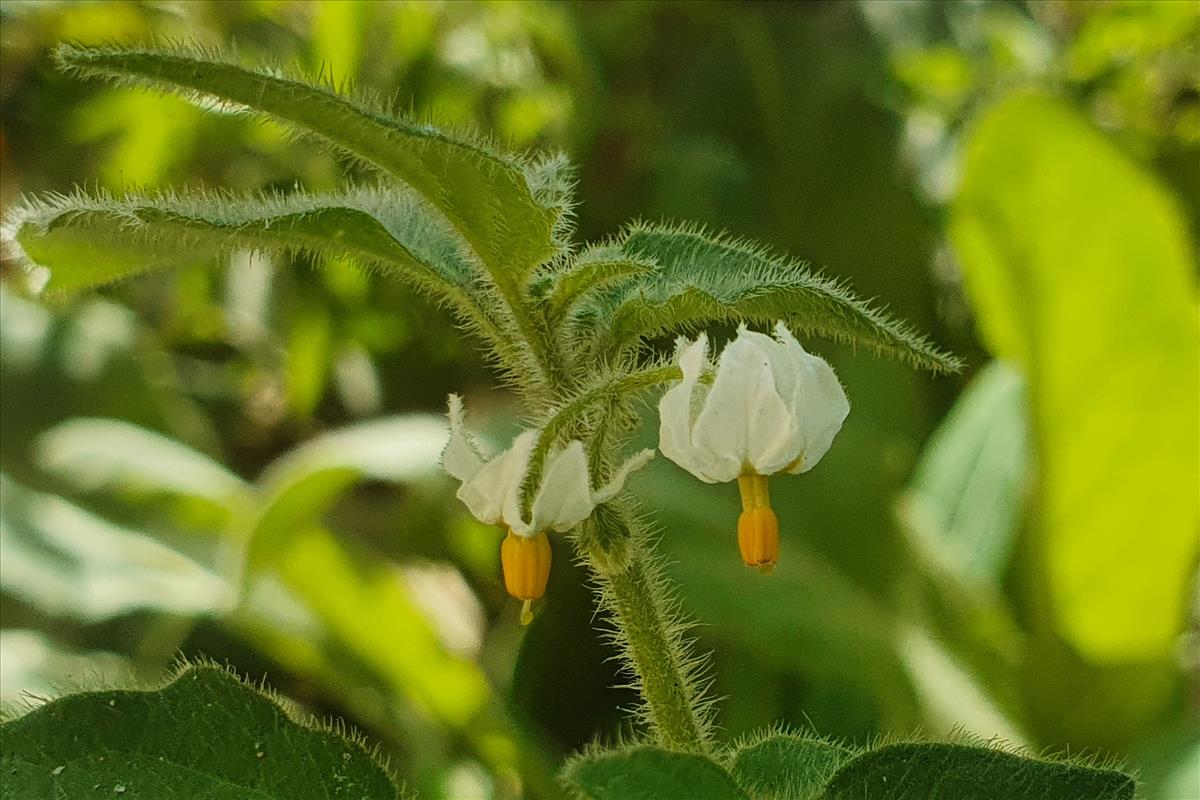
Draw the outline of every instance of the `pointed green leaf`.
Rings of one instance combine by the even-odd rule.
[[[983,336],[992,352],[1022,369],[1027,379],[1034,445],[1040,461],[1037,531],[1057,627],[1087,658],[1110,663],[1169,657],[1181,634],[1198,545],[1200,465],[1200,384],[1194,379],[1200,358],[1194,251],[1183,214],[1166,188],[1077,112],[1058,100],[1024,93],[1002,102],[981,119],[967,146],[962,185],[952,211],[950,232]]]
[[[809,800],[817,797],[838,768],[854,755],[849,749],[822,739],[783,734],[775,734],[741,747],[734,754],[731,771],[738,784],[752,796],[761,800]]]
[[[668,751],[648,745],[617,751],[603,751],[578,756],[567,766],[564,776],[582,797],[592,800],[663,800],[667,798],[687,798],[691,800],[749,800],[747,796],[724,768],[706,756]]]
[[[568,266],[547,275],[544,302],[551,329],[557,328],[573,307],[589,293],[601,290],[633,276],[649,273],[655,268],[652,261],[627,258],[618,248],[608,245],[601,245],[586,249],[573,259]]]
[[[275,702],[218,667],[194,667],[184,670],[171,684],[157,691],[90,691],[60,698],[0,727],[0,794],[11,800],[38,800],[42,798],[168,800],[203,797],[209,800],[293,800],[300,797],[386,800],[402,796],[385,769],[373,760],[359,743],[297,721]]]
[[[782,319],[798,331],[809,331],[854,344],[936,371],[956,371],[960,361],[934,347],[929,341],[852,294],[847,288],[793,261],[777,258],[754,246],[686,228],[633,226],[611,245],[631,260],[651,260],[658,266],[652,273],[629,280],[581,308],[580,322],[600,328],[607,336],[607,347],[615,349],[635,344],[640,340],[717,322],[751,321],[765,324]]]
[[[457,240],[440,219],[409,193],[361,187],[337,196],[308,196],[237,198],[199,194],[187,196],[123,197],[76,195],[26,203],[11,213],[4,226],[4,240],[27,264],[50,269],[49,290],[65,292],[87,288],[157,269],[203,261],[235,249],[302,251],[326,257],[351,259],[366,267],[379,269],[453,305],[456,310],[489,333],[493,329],[471,297],[473,274]]]
[[[838,770],[822,795],[824,800],[998,800],[1133,800],[1135,788],[1134,779],[1118,771],[1023,757],[997,749],[945,743],[911,743],[884,746],[857,757]]]
[[[468,241],[499,282],[519,287],[534,268],[553,254],[555,233],[562,209],[555,205],[561,198],[545,186],[553,173],[542,169],[532,176],[541,191],[535,193],[522,163],[480,142],[462,138],[394,116],[381,108],[343,97],[329,89],[287,77],[276,71],[246,69],[211,54],[126,48],[85,48],[62,46],[57,55],[64,68],[86,76],[98,76],[124,84],[141,85],[248,108],[315,135],[408,184],[447,217],[455,229]]]

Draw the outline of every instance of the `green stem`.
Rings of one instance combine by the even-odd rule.
[[[617,645],[645,703],[643,712],[659,744],[670,749],[701,753],[711,749],[710,703],[703,698],[702,660],[690,653],[683,639],[685,624],[676,611],[668,583],[656,555],[649,550],[643,534],[629,516],[611,511],[595,515],[596,537],[584,547],[604,607],[611,612]]]

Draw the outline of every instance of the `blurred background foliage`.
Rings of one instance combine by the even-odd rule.
[[[1197,518],[1197,234],[1200,229],[1200,10],[1194,2],[830,2],[805,4],[310,2],[6,2],[0,8],[1,202],[83,183],[115,189],[196,183],[239,191],[333,188],[357,169],[274,126],[135,91],[78,83],[55,72],[48,54],[54,43],[186,39],[237,47],[246,60],[288,63],[388,97],[420,117],[489,132],[515,146],[564,149],[580,167],[580,237],[605,236],[630,217],[695,219],[811,260],[967,357],[964,375],[935,379],[824,341],[812,345],[837,367],[855,407],[834,448],[815,472],[774,487],[785,534],[783,563],[770,579],[743,570],[732,541],[737,502],[731,487],[703,486],[661,458],[633,482],[662,524],[662,546],[714,665],[726,738],[776,720],[851,739],[961,728],[1042,749],[1110,753],[1142,771],[1145,798],[1199,797]],[[0,688],[8,708],[81,685],[155,679],[179,652],[212,656],[368,733],[422,798],[556,797],[555,764],[590,739],[617,735],[633,697],[618,684],[583,578],[560,545],[547,601],[525,631],[498,579],[498,533],[472,522],[437,469],[445,394],[464,390],[499,443],[516,428],[517,410],[445,315],[398,286],[340,263],[285,263],[244,252],[227,264],[197,263],[65,301],[36,299],[26,276],[5,261],[1,281]]]

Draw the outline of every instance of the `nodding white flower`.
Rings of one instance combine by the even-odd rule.
[[[607,502],[619,492],[629,474],[652,459],[654,450],[643,450],[625,462],[605,486],[593,490],[583,443],[576,439],[550,449],[543,463],[541,482],[534,491],[527,519],[522,508],[522,489],[540,432],[530,429],[519,434],[508,449],[491,457],[484,456],[466,429],[461,398],[452,394],[449,399],[450,438],[441,460],[444,470],[462,483],[457,495],[474,516],[484,523],[503,525],[508,531],[500,552],[507,591],[524,602],[522,623],[530,621],[530,603],[544,594],[550,567],[550,548],[546,531],[566,532],[586,519],[597,505]]]
[[[676,357],[684,377],[663,395],[660,402],[660,448],[663,454],[703,481],[713,483],[738,480],[744,509],[739,521],[739,543],[745,563],[769,572],[778,559],[778,523],[769,503],[767,476],[778,473],[798,474],[810,470],[828,450],[849,411],[849,402],[831,367],[822,358],[808,353],[781,322],[774,328],[774,338],[740,327],[736,338],[721,352],[710,384],[705,376],[714,370],[709,358],[707,337],[702,333],[694,342],[679,340]]]

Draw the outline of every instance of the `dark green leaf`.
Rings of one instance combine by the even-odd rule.
[[[647,338],[717,322],[751,321],[766,324],[782,319],[797,331],[809,331],[862,346],[931,370],[954,371],[961,366],[957,359],[941,351],[905,325],[868,305],[845,287],[793,261],[773,257],[758,247],[689,229],[636,226],[625,232],[613,245],[628,259],[653,261],[658,267],[652,272],[631,279],[580,308],[580,321],[605,331],[609,348],[625,347]]]
[[[764,800],[806,800],[817,797],[838,768],[854,755],[849,749],[822,739],[782,734],[770,736],[738,749],[733,757],[732,774],[738,784],[754,797]]]
[[[857,757],[837,771],[822,797],[827,800],[1133,800],[1135,788],[1134,779],[1120,772],[1022,757],[997,749],[945,743],[911,743],[885,746]]]
[[[649,746],[641,746],[625,750],[594,753],[578,757],[566,768],[565,777],[583,797],[593,800],[670,800],[748,800],[747,794],[741,790],[727,771],[714,761],[702,755],[673,752]]]
[[[401,794],[386,772],[357,742],[296,722],[278,704],[217,667],[191,667],[182,672],[172,683],[159,691],[106,691],[82,693],[55,700],[1,727],[3,769],[0,773],[0,793],[12,800],[40,800],[51,797],[162,800],[204,797],[208,800],[294,800],[298,798],[345,798],[349,800],[398,798]]]

